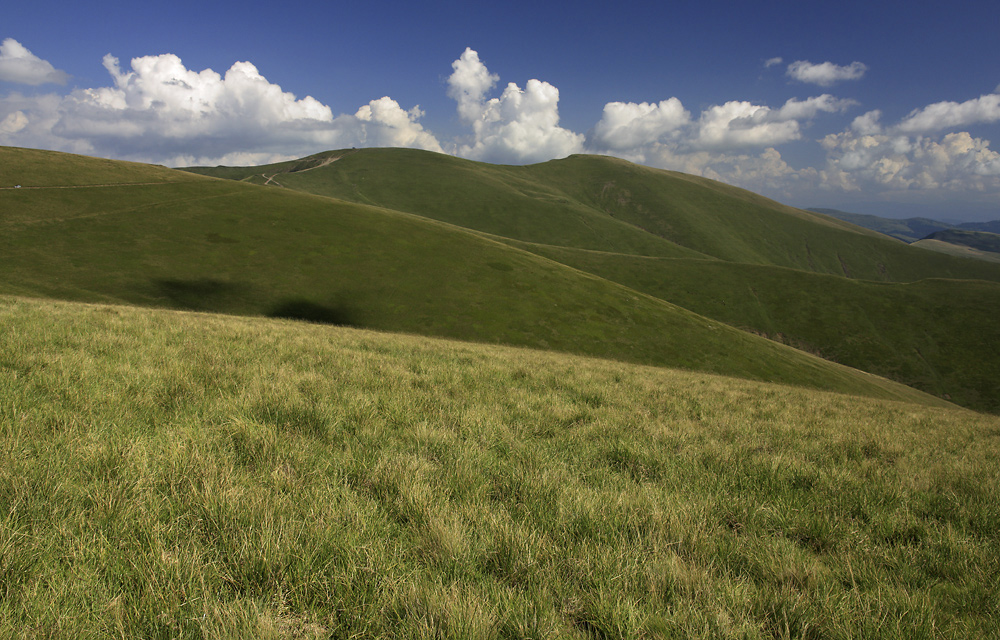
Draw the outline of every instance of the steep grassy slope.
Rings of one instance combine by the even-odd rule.
[[[731,379],[537,352],[298,323],[0,297],[0,638],[524,638],[997,638],[1000,495],[1000,419],[962,410],[865,399]]]
[[[1,292],[91,301],[105,300],[241,314],[285,316],[387,330],[535,347],[891,397],[904,397],[908,390],[733,329],[657,299],[449,225],[410,215],[278,189],[176,173],[188,181],[64,189],[21,189],[5,192],[0,217]],[[49,171],[71,173],[94,160],[51,153]]]
[[[528,250],[682,306],[696,313],[776,339],[832,360],[887,377],[976,409],[1000,413],[1000,359],[983,345],[1000,345],[1000,282],[930,279],[906,284],[860,281],[775,267],[700,260],[649,258],[535,245],[521,245]]]
[[[881,235],[836,219],[791,208],[746,191],[706,179],[644,167],[608,157],[577,156],[525,167],[493,166],[422,151],[399,149],[366,149],[349,152],[330,152],[291,163],[253,168],[201,168],[194,171],[237,179],[250,179],[265,173],[284,187],[406,211],[512,239],[561,246],[661,257],[710,257],[735,262],[772,265],[873,280],[912,281],[928,277],[971,278],[1000,281],[1000,267],[909,247]]]

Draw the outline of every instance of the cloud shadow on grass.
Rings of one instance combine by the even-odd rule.
[[[344,304],[330,305],[319,304],[303,298],[285,300],[273,308],[266,314],[268,317],[289,319],[305,321],[314,323],[344,326],[360,326],[357,320],[357,314]]]
[[[277,301],[265,292],[247,283],[223,281],[211,278],[195,278],[191,279],[154,279],[152,283],[158,296],[168,301],[168,307],[196,311],[257,315],[323,324],[345,326],[362,326],[356,309],[342,302],[328,303],[319,303],[304,297],[290,298]]]
[[[251,297],[251,287],[245,283],[223,281],[210,278],[197,278],[193,279],[154,279],[153,283],[159,295],[168,299],[173,307],[198,311],[232,312],[242,310],[246,305],[246,300]]]

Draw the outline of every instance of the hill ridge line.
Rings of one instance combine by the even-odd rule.
[[[28,186],[21,185],[12,187],[0,187],[0,190],[20,190],[25,189],[32,190],[55,189],[69,189],[92,188],[143,186],[171,185],[182,183],[195,183],[195,180],[179,180],[177,181],[168,181],[137,183],[111,183],[97,184],[75,185],[50,185]]]

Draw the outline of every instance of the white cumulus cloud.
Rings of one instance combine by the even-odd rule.
[[[32,146],[175,165],[253,163],[275,161],[337,147],[376,145],[407,146],[441,151],[440,144],[418,121],[422,113],[417,106],[407,111],[387,96],[360,107],[355,114],[335,116],[330,108],[310,96],[300,99],[263,77],[251,62],[237,62],[223,75],[209,69],[198,71],[187,69],[178,56],[168,54],[134,58],[124,71],[118,60],[109,54],[103,61],[114,85],[76,90],[65,96],[24,97],[16,94],[0,99],[1,143]]]
[[[1000,188],[1000,154],[990,148],[989,141],[960,130],[941,136],[935,132],[962,126],[1000,121],[1000,95],[990,94],[964,102],[938,102],[912,112],[895,125],[881,123],[881,111],[873,110],[855,118],[849,129],[837,134],[828,135],[820,141],[827,154],[825,167],[821,171],[821,184],[826,187],[845,191],[939,193],[957,194],[992,193],[996,197]]]
[[[559,92],[554,85],[535,79],[528,80],[523,90],[516,83],[508,83],[500,97],[487,99],[488,92],[500,78],[490,73],[475,51],[468,47],[460,58],[453,63],[453,73],[448,80],[448,95],[456,100],[460,118],[472,127],[472,139],[470,143],[458,145],[456,151],[459,155],[476,160],[503,163],[529,163],[564,157],[583,150],[584,136],[558,126],[559,120],[558,108]]]
[[[988,141],[971,136],[968,132],[951,133],[937,139],[922,136],[912,137],[895,133],[881,133],[865,134],[854,129],[827,136],[820,142],[827,151],[827,164],[821,173],[823,182],[826,186],[849,191],[858,191],[867,189],[902,190],[946,190],[960,192],[994,190],[1000,188],[1000,154],[990,149]]]
[[[590,144],[602,149],[622,151],[661,141],[667,136],[678,133],[691,122],[690,114],[676,97],[656,103],[633,103],[613,102],[605,105],[602,118],[595,127],[591,137]]]
[[[441,146],[433,135],[428,132],[417,122],[425,113],[416,106],[406,112],[396,101],[386,96],[361,107],[354,116],[360,123],[361,136],[361,145],[368,146],[409,147],[442,152]]]
[[[849,99],[840,99],[828,94],[821,95],[800,101],[794,98],[789,99],[777,112],[776,118],[780,120],[808,120],[814,118],[821,112],[831,113],[842,112],[853,106],[857,105],[856,101]]]
[[[808,61],[795,61],[789,65],[786,72],[789,77],[801,82],[815,84],[822,86],[830,86],[837,82],[847,80],[856,80],[863,77],[868,68],[865,64],[857,61],[845,66],[837,65],[831,62],[825,62],[818,64],[814,64]]]
[[[732,101],[706,108],[695,120],[676,97],[656,103],[608,103],[600,120],[588,137],[588,148],[617,155],[638,162],[647,162],[649,158],[671,158],[672,164],[683,154],[710,151],[718,154],[752,147],[765,148],[800,139],[803,123],[807,123],[822,112],[841,112],[857,103],[853,101],[838,99],[828,94],[801,100],[793,98],[777,109],[744,101]],[[705,163],[699,159],[699,166]]]
[[[731,101],[724,104],[711,107],[702,112],[699,122],[699,129],[696,141],[699,147],[718,149],[757,146],[770,146],[800,139],[800,126],[797,120],[775,118],[774,113],[769,107],[750,103],[746,101]]]
[[[65,84],[69,77],[66,72],[55,69],[52,64],[39,58],[33,54],[19,42],[11,38],[7,38],[0,45],[0,81],[31,85],[38,85],[50,83],[59,84]]]
[[[815,186],[819,178],[818,171],[810,167],[797,169],[789,165],[774,146],[801,139],[803,128],[821,113],[841,112],[855,105],[854,101],[823,94],[802,100],[793,98],[776,108],[744,101],[732,101],[706,108],[695,119],[675,97],[656,103],[636,103],[614,102],[606,104],[600,121],[587,136],[587,151],[597,153],[605,153],[651,166],[704,176],[753,190],[769,192],[777,197],[790,197],[791,193]]]
[[[805,100],[789,99],[783,106],[776,110],[764,105],[757,105],[744,101],[731,101],[724,104],[711,107],[702,113],[699,122],[699,130],[696,142],[700,147],[709,148],[767,147],[801,139],[801,123],[812,119],[820,112],[832,113],[845,110],[856,103],[850,100],[837,99],[827,93]]]
[[[19,132],[26,128],[29,122],[25,114],[21,111],[14,111],[6,116],[0,123],[0,134],[11,134]]]
[[[484,109],[485,97],[499,80],[499,75],[490,73],[485,65],[480,60],[477,52],[467,47],[459,59],[452,63],[453,72],[448,81],[448,96],[457,102],[459,116],[468,123],[474,123],[480,119]]]
[[[898,125],[898,130],[903,132],[912,133],[936,131],[952,128],[1000,121],[1000,92],[986,95],[960,103],[949,101],[938,102],[912,112]]]
[[[869,135],[881,133],[883,129],[880,120],[882,114],[880,110],[873,110],[857,117],[852,121],[851,128],[854,131],[862,135]]]

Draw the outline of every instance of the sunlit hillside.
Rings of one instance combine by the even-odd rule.
[[[874,399],[596,359],[286,321],[3,297],[0,311],[0,637],[422,638],[593,637],[667,638],[862,637],[994,637],[997,633],[999,419],[962,409]]]

